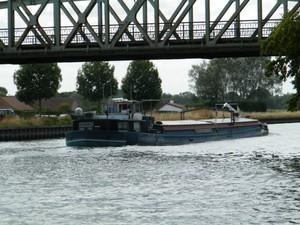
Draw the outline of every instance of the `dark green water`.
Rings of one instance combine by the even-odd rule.
[[[47,141],[10,143],[0,143],[0,224],[22,225],[59,224],[110,224],[114,225],[123,224],[133,225],[150,224],[164,224],[168,225],[199,224],[300,224],[300,124],[270,125],[270,136],[264,137],[223,141],[180,146],[154,147],[146,147],[132,146],[120,148],[108,148],[78,149],[66,147],[63,139]]]

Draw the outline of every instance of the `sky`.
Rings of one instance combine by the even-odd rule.
[[[189,87],[188,76],[188,72],[193,64],[198,64],[203,60],[199,59],[183,59],[181,60],[152,60],[159,72],[160,77],[162,81],[162,88],[165,93],[175,94],[187,91],[191,91]],[[72,91],[76,90],[76,79],[78,71],[82,64],[83,63],[59,63],[59,67],[61,68],[63,78],[59,92],[63,92]],[[15,71],[20,67],[16,65],[0,65],[0,86],[5,87],[8,91],[10,95],[14,95],[16,91],[16,88],[13,81],[13,75]],[[118,81],[120,88],[121,81],[126,74],[127,68],[130,62],[131,61],[116,61],[114,62],[110,62],[110,64],[115,66],[115,71],[114,76]]]
[[[167,93],[176,94],[187,91],[193,91],[190,89],[188,73],[192,66],[192,65],[201,63],[203,59],[197,59],[164,60],[152,60],[159,72],[162,83],[163,92]],[[62,72],[63,80],[59,92],[74,91],[76,88],[76,79],[77,73],[83,63],[59,63]],[[8,91],[10,95],[14,95],[16,91],[16,88],[13,81],[13,74],[18,69],[18,65],[0,65],[0,86],[5,87]],[[128,65],[131,61],[112,61],[111,64],[115,66],[115,76],[120,84],[123,77],[125,76]],[[179,4],[180,0],[160,0],[160,7],[166,17],[170,17],[176,6]],[[256,19],[257,17],[256,7],[257,0],[250,0],[250,2],[243,11],[240,19]],[[211,0],[211,16],[212,20],[218,15],[228,0]],[[194,14],[194,21],[204,21],[204,0],[197,0],[197,1],[194,7],[198,9]],[[52,14],[51,7],[47,6],[39,20],[42,26],[52,26],[49,23]],[[263,0],[264,17],[270,10],[277,0]],[[5,10],[0,10],[0,29],[7,27],[6,12]],[[283,92],[293,92],[291,83],[289,81],[284,85]],[[124,18],[125,14],[119,6],[115,5],[120,17]],[[16,15],[16,22],[17,26],[24,27],[24,25],[20,18]],[[85,4],[89,1],[85,1],[77,3],[80,10],[84,10]],[[92,12],[89,18],[88,18],[92,25],[96,17]],[[68,19],[62,16],[62,21],[63,25],[68,25]],[[223,19],[228,18],[232,13],[234,9],[230,9]],[[282,14],[281,8],[275,15],[276,17],[280,17]],[[33,12],[37,10],[37,7],[32,7],[29,9]],[[110,1],[115,4],[119,4],[115,1]],[[124,2],[130,2],[128,0]]]

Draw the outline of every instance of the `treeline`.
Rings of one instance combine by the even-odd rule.
[[[198,65],[193,65],[191,70],[189,71],[190,85],[195,94],[201,101],[197,103],[201,105],[211,106],[216,103],[231,102],[239,103],[241,109],[245,111],[265,111],[269,108],[276,109],[281,109],[286,108],[285,100],[289,96],[281,96],[282,80],[275,76],[267,77],[265,69],[270,62],[270,58],[261,57],[257,58],[230,58],[214,59],[209,61],[205,61]]]
[[[230,101],[228,102],[234,102],[239,104],[240,108],[244,111],[264,111],[268,109],[277,110],[286,110],[288,107],[288,100],[291,98],[292,94],[286,94],[284,95],[272,95],[270,96],[266,99],[262,99],[259,101],[246,100]],[[207,108],[205,107],[211,108],[213,107],[215,103],[210,103],[206,101],[199,99],[194,93],[190,92],[185,92],[177,94],[174,95],[166,93],[163,93],[162,97],[162,101],[164,102],[168,102],[172,100],[177,103],[180,104],[184,105],[188,108],[202,108],[200,107]],[[223,101],[218,101],[220,102],[216,102],[216,103],[220,103]]]
[[[161,84],[161,80],[157,69],[150,60],[131,61],[127,69],[127,72],[121,83],[122,96],[119,96],[119,86],[118,82],[114,76],[114,72],[115,68],[110,63],[105,61],[91,62],[85,62],[78,71],[76,84],[77,88],[71,93],[62,94],[80,101],[87,110],[94,109],[101,111],[101,104],[109,98],[117,96],[135,100],[150,99],[160,99],[162,94]],[[57,92],[60,86],[62,79],[61,71],[57,63],[49,64],[32,64],[20,65],[19,69],[14,74],[14,82],[17,88],[16,97],[21,101],[34,106],[38,108],[39,113],[43,112],[42,102],[55,96],[57,96]],[[7,90],[4,88],[0,88],[0,95],[6,96]],[[67,112],[67,105],[63,106]]]
[[[104,61],[94,62],[87,62],[78,70],[76,88],[73,92],[60,94],[59,96],[70,97],[79,101],[82,106],[87,110],[101,110],[101,103],[111,97],[122,97],[137,100],[149,99],[167,101],[173,100],[177,103],[185,105],[188,107],[212,107],[215,103],[234,102],[238,103],[243,111],[265,111],[268,109],[287,109],[287,103],[290,98],[290,95],[281,95],[282,79],[276,76],[266,76],[266,66],[270,64],[270,58],[261,57],[257,58],[227,58],[204,61],[197,65],[193,65],[188,74],[190,79],[189,83],[192,91],[189,91],[174,95],[168,94],[162,92],[161,83],[158,70],[152,62],[148,60],[132,61],[127,68],[127,72],[120,85],[114,76],[115,67]],[[14,81],[17,87],[17,91],[16,95],[18,99],[26,103],[38,105],[39,112],[42,112],[42,101],[58,95],[57,91],[60,85],[62,78],[61,71],[57,64],[31,64],[29,65],[21,65],[14,75]],[[0,87],[0,95],[6,95],[7,90]],[[66,104],[60,107],[65,107],[65,111],[68,111]],[[183,74],[176,74],[180,76]]]

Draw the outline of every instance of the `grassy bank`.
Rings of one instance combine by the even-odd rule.
[[[279,111],[275,111],[273,112],[265,112],[245,113],[241,113],[241,116],[244,117],[256,119],[265,121],[268,120],[300,120],[300,112],[293,112]],[[216,117],[215,111],[211,110],[203,109],[204,110],[199,110],[185,113],[184,115],[184,119],[189,120],[209,119],[214,118]],[[160,113],[156,112],[152,114],[155,118],[156,120],[160,120],[164,121],[169,120],[181,120],[181,114],[179,113]],[[223,113],[219,112],[217,117],[221,118],[223,117]],[[225,118],[226,117],[230,117],[230,113],[224,113]]]
[[[247,113],[243,113],[242,116],[251,118],[261,120],[300,120],[300,112],[293,112],[279,111],[275,111],[273,112],[265,112]]]
[[[30,118],[8,117],[6,117],[0,121],[0,128],[12,128],[29,127],[33,127],[52,126],[61,126],[70,125],[72,124],[72,120],[71,117],[67,116],[68,117],[60,118],[40,118],[36,117]]]

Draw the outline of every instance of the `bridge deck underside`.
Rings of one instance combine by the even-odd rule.
[[[156,47],[143,46],[143,43],[138,43],[134,46],[126,47],[128,46],[118,46],[113,49],[99,49],[96,45],[87,47],[79,44],[65,49],[45,49],[39,46],[26,46],[22,51],[16,52],[8,52],[0,55],[0,63],[21,64],[32,62],[73,62],[75,58],[78,61],[116,60],[156,59],[169,59],[192,58],[205,58],[228,57],[235,57],[258,56],[260,55],[260,46],[257,41],[246,41],[242,43],[238,42],[235,45],[231,40],[227,41],[223,40],[223,43],[218,44],[218,46],[207,46],[202,41],[194,42],[179,42],[170,43],[170,46],[162,48],[160,47],[154,48]]]

